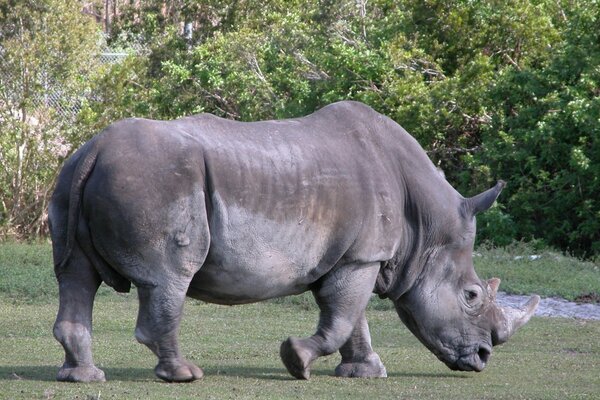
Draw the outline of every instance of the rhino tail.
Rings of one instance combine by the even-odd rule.
[[[62,256],[59,261],[55,264],[57,270],[63,269],[70,258],[72,253],[79,220],[79,216],[81,208],[81,199],[85,183],[90,175],[95,165],[98,153],[98,149],[95,140],[91,146],[90,150],[84,154],[76,164],[73,174],[70,188],[67,214],[66,235],[66,240]]]

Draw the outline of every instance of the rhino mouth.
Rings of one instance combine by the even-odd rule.
[[[452,362],[444,362],[450,369],[457,371],[468,371],[481,372],[486,366],[490,358],[491,354],[491,348],[486,345],[480,345],[476,350],[470,353],[460,356],[456,361]]]
[[[445,340],[439,340],[438,342],[427,340],[427,336],[422,334],[415,319],[398,304],[396,304],[396,309],[400,318],[409,329],[435,356],[452,370],[457,371],[471,371],[480,372],[485,368],[491,356],[492,350],[491,345],[485,340],[478,344],[472,342],[466,345],[445,345]],[[456,341],[448,340],[447,343],[456,344]]]

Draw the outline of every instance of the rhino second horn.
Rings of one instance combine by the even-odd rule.
[[[521,327],[528,322],[535,312],[539,303],[540,299],[539,295],[534,295],[528,300],[526,304],[519,308],[505,307],[498,307],[500,312],[499,325],[495,336],[492,332],[492,337],[493,345],[501,344],[505,342]]]
[[[495,300],[501,280],[498,278],[492,278],[487,281],[488,286],[488,290],[492,299]]]

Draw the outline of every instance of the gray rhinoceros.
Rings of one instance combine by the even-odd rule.
[[[500,280],[481,281],[471,265],[476,213],[490,208],[505,183],[472,198],[463,198],[438,171],[415,140],[394,121],[357,102],[339,102],[299,119],[247,123],[231,121],[205,114],[169,121],[129,119],[114,123],[81,147],[64,165],[50,203],[49,212],[56,275],[59,283],[60,305],[53,333],[67,354],[57,380],[72,381],[103,381],[106,375],[93,364],[91,345],[93,299],[101,281],[119,291],[128,291],[132,282],[137,288],[139,307],[135,337],[158,356],[155,374],[166,381],[189,381],[203,377],[202,370],[181,356],[178,344],[178,330],[185,296],[213,303],[235,305],[312,291],[321,313],[315,335],[307,338],[289,338],[281,344],[280,355],[288,371],[296,378],[309,378],[311,363],[318,357],[339,351],[342,359],[334,374],[347,377],[385,377],[387,371],[372,347],[364,310],[373,292],[392,301],[401,320],[421,342],[452,370],[481,371],[489,360],[493,346],[504,342],[532,316],[540,298],[535,296],[521,309],[502,308],[494,302]]]

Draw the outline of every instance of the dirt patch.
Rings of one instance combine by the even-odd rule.
[[[596,293],[589,293],[582,295],[579,296],[574,300],[578,303],[600,303],[600,294]]]
[[[593,302],[583,303],[572,302],[559,298],[542,298],[535,315],[538,316],[571,318],[600,320],[600,303]],[[502,306],[519,307],[526,303],[530,296],[513,295],[509,295],[500,291],[497,297],[498,303]]]

